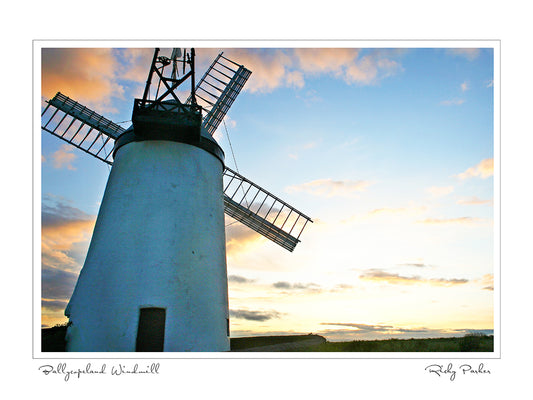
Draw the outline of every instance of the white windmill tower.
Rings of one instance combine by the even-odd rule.
[[[87,255],[73,294],[65,311],[70,323],[67,333],[67,351],[229,351],[229,323],[224,212],[290,251],[294,249],[305,226],[311,219],[270,193],[224,165],[224,153],[212,136],[252,72],[219,54],[195,87],[195,49],[183,53],[175,48],[170,58],[159,55],[160,49],[155,50],[143,97],[134,101],[131,128],[125,129],[60,93],[50,100],[42,113],[42,129],[112,166]],[[178,99],[177,88],[187,80],[191,81],[190,94],[185,101]],[[157,91],[151,101],[152,83],[155,74],[158,80]],[[178,63],[183,64],[183,74],[178,78]],[[164,68],[172,64],[170,77]]]

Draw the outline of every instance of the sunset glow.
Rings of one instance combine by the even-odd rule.
[[[312,218],[292,254],[226,216],[226,235],[231,337],[273,334],[317,333],[331,340],[459,336],[474,330],[493,335],[495,327],[494,294],[498,284],[495,244],[498,238],[498,192],[495,183],[499,173],[499,159],[495,147],[499,134],[494,125],[495,56],[494,42],[475,48],[340,48],[196,48],[198,77],[202,74],[219,52],[252,70],[250,79],[214,135],[224,150],[226,164]],[[63,313],[84,261],[110,167],[43,131],[41,135],[41,269],[42,327],[67,322]],[[154,48],[82,48],[42,48],[41,104],[59,91],[125,127],[129,127],[134,97],[141,97]],[[164,50],[180,43],[163,43]]]

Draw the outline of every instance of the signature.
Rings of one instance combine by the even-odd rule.
[[[481,362],[477,367],[474,367],[469,364],[462,364],[456,370],[451,362],[445,366],[444,364],[433,364],[426,367],[425,370],[438,376],[449,376],[450,381],[454,381],[457,375],[476,375],[491,374],[490,370]]]
[[[159,374],[160,363],[152,363],[151,365],[141,366],[137,363],[132,367],[124,364],[112,365],[109,369],[106,363],[98,367],[94,367],[91,363],[86,364],[84,368],[69,368],[66,363],[60,363],[56,366],[50,365],[42,365],[37,369],[46,375],[58,375],[63,376],[65,381],[69,381],[71,377],[79,378],[84,375],[104,375],[109,374],[113,376],[128,375],[155,374]]]

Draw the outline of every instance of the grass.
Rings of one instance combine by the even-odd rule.
[[[329,342],[309,347],[296,349],[292,351],[305,352],[493,352],[493,336],[475,335],[467,335],[463,337],[440,338],[420,339],[399,339],[377,340],[364,340],[345,342]]]
[[[419,339],[361,340],[345,342],[329,342],[324,339],[323,343],[316,345],[285,350],[295,352],[493,352],[493,335],[469,334],[462,337]],[[266,336],[231,338],[231,351],[244,350],[249,348],[295,342],[321,336],[315,335],[286,335],[284,336]],[[65,336],[67,324],[42,329],[42,352],[65,352]]]
[[[307,335],[291,335],[269,336],[244,337],[240,338],[230,338],[231,350],[241,350],[254,347],[268,346],[273,345],[297,342],[317,337],[322,338],[321,336],[309,334]]]

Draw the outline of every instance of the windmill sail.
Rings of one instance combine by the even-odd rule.
[[[309,217],[238,173],[226,166],[223,172],[224,190],[224,210],[226,214],[288,250],[292,252],[299,242],[299,238],[307,223],[312,221]],[[115,140],[123,133],[125,129],[61,93],[57,93],[55,97],[51,99],[42,114],[42,129],[110,165],[113,164],[112,154]]]
[[[46,107],[41,114],[42,122],[41,128],[59,138],[108,164],[112,164],[112,152],[115,139],[125,131],[125,129],[77,102],[59,92],[49,101]]]
[[[220,53],[203,76],[196,87],[195,94],[198,103],[206,112],[203,118],[202,126],[212,135],[216,130],[251,74],[251,71],[227,58]],[[187,99],[187,104],[191,104],[192,96]]]
[[[292,252],[299,242],[299,238],[307,223],[312,221],[309,217],[238,173],[226,167],[223,172],[224,194],[224,213],[259,233],[275,243]],[[110,165],[113,165],[113,150],[116,139],[123,133],[125,129],[59,92],[48,103],[41,116],[42,122],[41,129],[50,133],[85,152]],[[220,53],[196,87],[196,95],[199,104],[206,112],[202,124],[212,136],[250,75],[250,71],[228,59]],[[185,104],[190,105],[192,98],[190,97]]]
[[[224,203],[225,213],[279,245],[292,252],[299,241],[299,238],[307,223],[312,221],[309,217],[238,173],[226,167],[224,171]]]

